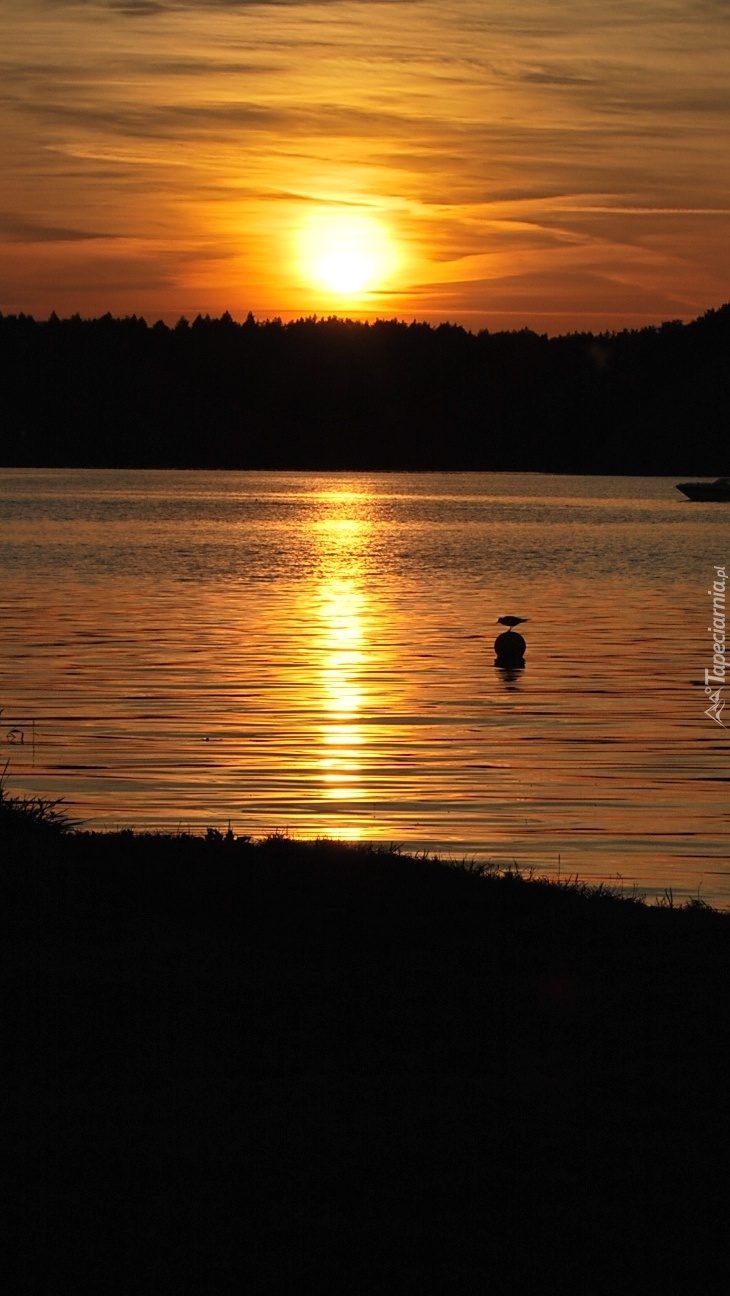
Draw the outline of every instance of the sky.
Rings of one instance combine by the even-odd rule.
[[[474,329],[531,328],[544,333],[615,330],[693,317],[730,300],[730,0],[452,0],[42,0],[0,0],[0,313],[142,315],[151,322],[201,314],[293,318],[309,314],[449,321]]]

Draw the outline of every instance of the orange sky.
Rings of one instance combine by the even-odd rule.
[[[0,312],[142,314],[151,321],[201,313],[293,317],[309,313],[448,320],[473,328],[614,329],[695,316],[730,299],[730,20],[726,0],[615,0],[611,6],[583,0],[332,0],[256,3],[234,0],[4,0],[0,20],[2,192],[0,199]]]

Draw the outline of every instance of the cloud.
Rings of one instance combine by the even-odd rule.
[[[76,242],[104,238],[108,235],[82,229],[49,225],[26,216],[15,214],[11,212],[0,212],[0,237],[12,241],[35,243],[60,242]]]
[[[349,5],[368,5],[373,8],[374,4],[412,7],[424,2],[424,0],[31,0],[38,8],[50,10],[76,9],[80,7],[115,13],[131,17],[143,17],[190,11],[204,12],[218,10],[231,11],[266,8],[324,8]]]

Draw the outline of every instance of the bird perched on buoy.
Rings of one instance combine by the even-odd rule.
[[[510,631],[516,626],[525,622],[530,619],[516,616],[502,616],[497,619],[497,623],[508,626]]]
[[[508,629],[499,634],[494,645],[496,656],[495,665],[509,670],[520,669],[524,667],[524,656],[527,645],[521,634],[515,632],[515,627],[525,622],[528,618],[513,616],[502,616],[497,619],[497,623],[508,627]]]

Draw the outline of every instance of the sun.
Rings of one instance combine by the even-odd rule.
[[[302,277],[310,286],[336,296],[346,298],[359,297],[381,287],[391,276],[397,264],[397,253],[389,231],[378,218],[368,213],[351,213],[320,211],[309,216],[297,237],[299,270]]]

